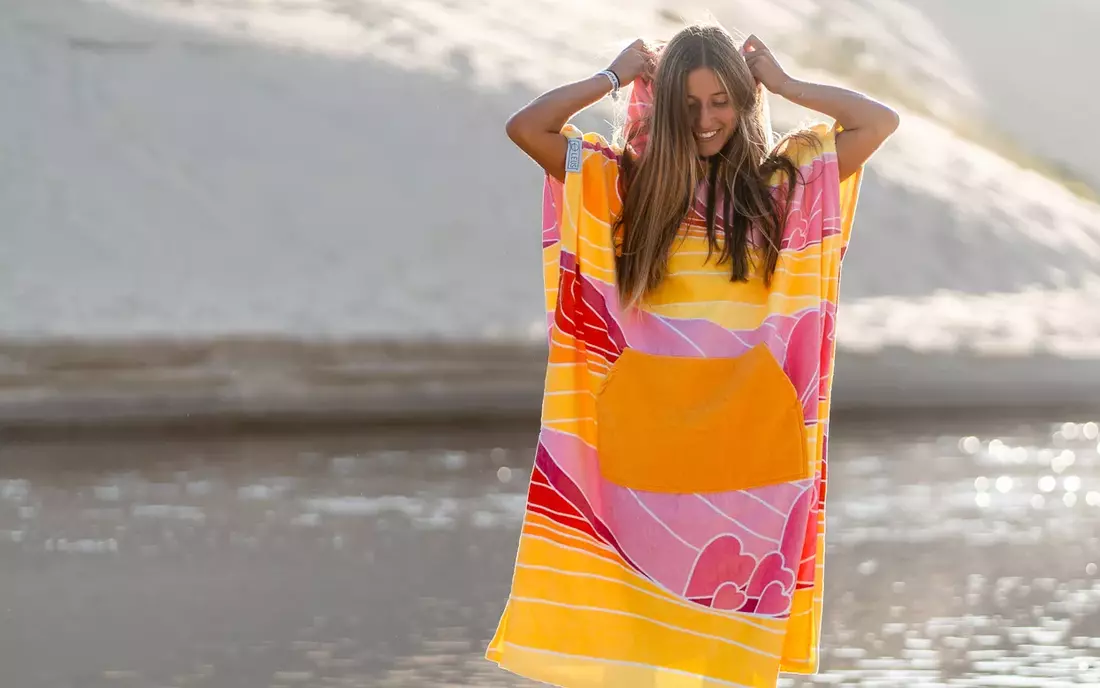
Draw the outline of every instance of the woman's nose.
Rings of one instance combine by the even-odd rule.
[[[706,104],[700,106],[697,122],[697,127],[701,130],[708,130],[708,127],[713,123],[714,115],[714,109]]]

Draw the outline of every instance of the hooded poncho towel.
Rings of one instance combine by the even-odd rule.
[[[570,156],[564,185],[547,176],[544,192],[543,254],[549,349],[540,431],[510,596],[487,656],[509,672],[564,687],[689,688],[716,686],[775,686],[779,672],[815,673],[821,622],[828,427],[837,299],[842,260],[849,240],[862,171],[840,182],[835,143],[837,128],[821,125],[809,129],[816,147],[789,140],[783,151],[802,172],[789,202],[779,261],[769,288],[757,272],[747,282],[732,282],[729,266],[709,257],[704,217],[698,206],[686,219],[670,256],[668,278],[638,306],[624,309],[616,295],[613,225],[621,210],[620,161],[623,152],[599,136],[566,126]],[[635,121],[643,114],[648,92],[636,85],[629,113]],[[786,187],[777,175],[773,188]]]

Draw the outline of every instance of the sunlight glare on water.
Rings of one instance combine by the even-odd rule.
[[[0,448],[0,577],[0,606],[9,616],[0,631],[0,662],[12,684],[27,688],[68,685],[185,685],[404,686],[529,686],[480,659],[507,594],[533,449],[530,435],[503,433],[476,437],[241,438],[195,444],[31,445]],[[831,449],[826,591],[820,676],[784,679],[782,686],[1100,686],[1100,462],[1095,421],[943,430],[932,427],[834,427]]]

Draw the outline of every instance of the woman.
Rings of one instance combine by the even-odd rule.
[[[863,165],[899,124],[894,111],[858,93],[790,78],[760,39],[751,36],[742,47],[720,26],[691,26],[680,32],[657,55],[640,40],[630,45],[603,73],[547,92],[510,118],[509,137],[546,171],[544,250],[550,352],[540,434],[511,593],[487,657],[519,675],[562,686],[775,686],[779,672],[814,673],[821,615],[827,429],[838,283]],[[633,95],[622,148],[566,124],[573,115],[623,85],[633,83]],[[763,89],[836,119],[835,127],[816,126],[770,146]]]

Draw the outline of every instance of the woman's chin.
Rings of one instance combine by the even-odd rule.
[[[720,153],[726,142],[725,140],[718,140],[718,137],[714,137],[714,139],[705,141],[696,140],[697,150],[699,157],[708,158]]]

